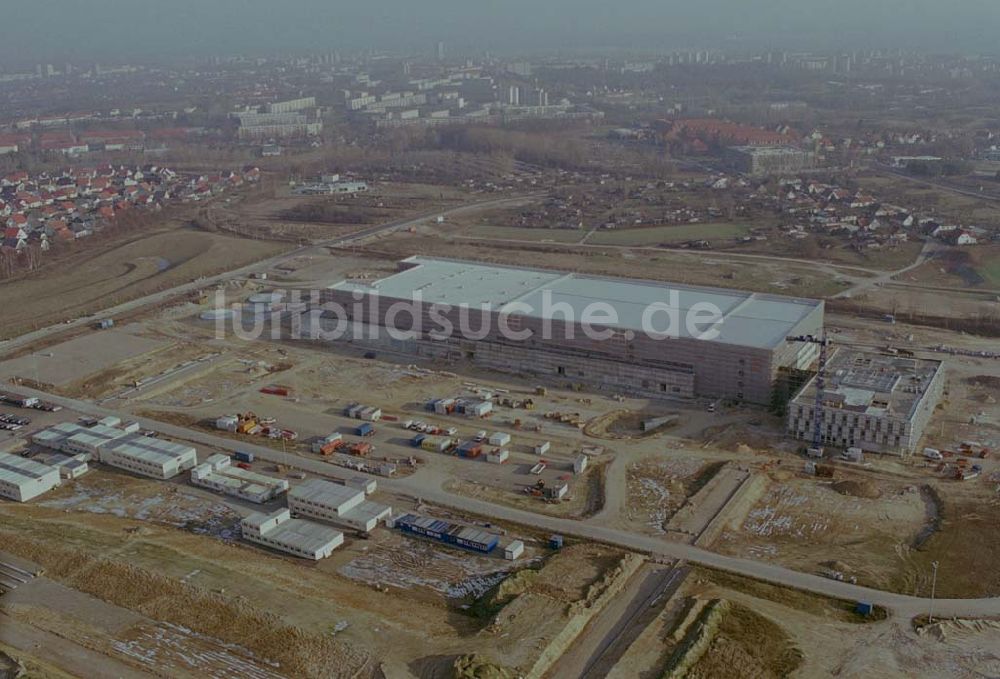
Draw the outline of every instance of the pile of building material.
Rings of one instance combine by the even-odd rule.
[[[295,440],[298,436],[295,431],[278,427],[273,419],[260,417],[251,412],[223,416],[216,419],[215,424],[217,429],[234,433],[265,437],[274,439]]]
[[[583,428],[585,424],[582,419],[580,413],[565,413],[557,411],[551,411],[544,414],[545,419],[554,421],[578,428]]]

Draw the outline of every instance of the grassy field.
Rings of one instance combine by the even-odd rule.
[[[1000,287],[1000,257],[983,263],[976,270],[979,275],[986,281],[986,287]]]
[[[451,232],[457,236],[463,236],[477,238],[490,238],[506,240],[524,240],[541,242],[548,241],[563,243],[571,243],[578,242],[586,234],[586,230],[556,229],[527,228],[487,225],[480,224],[462,228]]]
[[[870,176],[858,178],[858,183],[864,188],[873,192],[882,199],[922,212],[932,212],[945,218],[963,222],[987,225],[1000,223],[1000,204],[990,200],[956,193],[943,188],[931,186],[897,176]]]
[[[705,223],[620,230],[599,231],[588,239],[588,243],[595,244],[635,246],[649,246],[664,243],[674,243],[692,240],[734,239],[746,235],[751,228],[747,225],[724,223]]]
[[[6,299],[24,301],[7,307],[0,333],[3,337],[11,337],[38,327],[88,314],[148,294],[268,257],[288,248],[288,244],[243,239],[176,226],[110,243],[65,257],[56,265],[44,268],[26,277],[0,283],[0,294]]]

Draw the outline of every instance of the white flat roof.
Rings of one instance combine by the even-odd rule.
[[[268,538],[304,551],[313,552],[323,549],[331,542],[342,538],[343,533],[333,528],[317,523],[301,519],[288,519],[263,535]]]
[[[76,434],[88,431],[84,426],[69,422],[62,422],[34,433],[31,437],[34,441],[44,445],[56,445]]]
[[[341,518],[345,520],[354,521],[358,520],[366,522],[373,519],[381,519],[392,511],[390,506],[366,500],[342,514]]]
[[[608,303],[615,309],[619,321],[611,327],[623,330],[642,331],[642,313],[653,303],[675,303],[682,314],[701,303],[713,304],[723,314],[719,337],[709,341],[767,349],[780,345],[797,325],[823,303],[815,300],[662,282],[604,277],[555,271],[483,264],[474,262],[413,256],[401,262],[408,268],[378,281],[346,281],[330,286],[334,290],[380,295],[389,298],[412,299],[417,291],[425,304],[468,305],[477,309],[482,305],[497,311],[514,302],[518,302],[517,315],[545,319],[543,295],[550,295],[549,305],[569,305],[579,323],[586,306],[599,302]],[[661,328],[666,324],[665,316],[661,313],[653,322]],[[685,326],[678,329],[680,337],[690,337]],[[558,321],[564,317],[561,313],[548,314]],[[532,311],[526,312],[520,305],[527,305]]]
[[[0,453],[0,480],[16,485],[37,480],[53,473],[58,474],[58,470],[54,467],[40,463],[34,460],[6,453]]]
[[[276,489],[282,489],[286,486],[282,480],[259,474],[236,467],[230,467],[208,473],[202,478],[204,479],[237,491],[241,491],[250,494],[264,493]]]
[[[173,461],[183,456],[196,452],[193,447],[177,443],[149,437],[136,433],[127,435],[106,445],[105,450],[132,457],[143,461],[161,464]]]
[[[296,499],[319,503],[336,508],[360,496],[364,497],[364,490],[344,486],[321,479],[315,478],[293,487],[289,491],[289,496]]]
[[[325,548],[330,542],[342,539],[342,532],[322,524],[300,519],[286,519],[271,529],[262,533],[262,536],[288,546],[308,552],[314,552]],[[259,526],[276,515],[289,511],[283,508],[269,514],[257,511],[242,520],[250,525]]]

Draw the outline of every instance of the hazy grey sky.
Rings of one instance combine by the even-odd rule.
[[[7,1],[0,15],[0,58],[5,62],[30,60],[105,59],[168,55],[192,55],[394,47],[427,50],[439,38],[457,49],[522,49],[610,47],[665,49],[693,46],[767,46],[803,48],[811,45],[857,47],[909,47],[940,51],[993,51],[1000,31],[1000,0],[383,0],[53,0]]]

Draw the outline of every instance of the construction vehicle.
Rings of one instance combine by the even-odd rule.
[[[524,493],[537,497],[542,497],[545,490],[546,485],[544,480],[539,479],[534,485],[526,485],[523,489]]]

